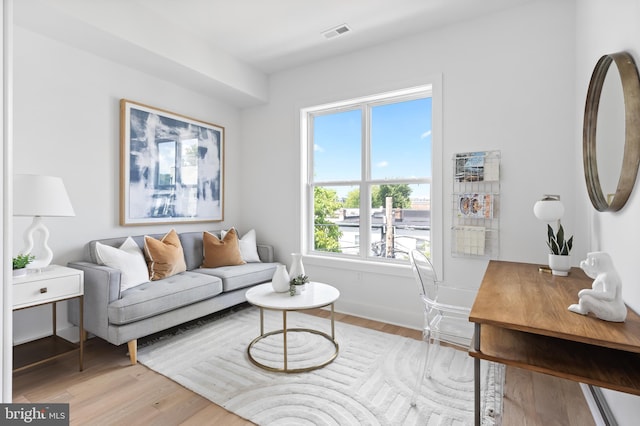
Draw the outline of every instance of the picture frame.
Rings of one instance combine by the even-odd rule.
[[[224,127],[125,99],[120,99],[120,225],[167,224],[224,221]]]

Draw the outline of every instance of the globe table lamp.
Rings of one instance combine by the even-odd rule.
[[[33,223],[25,230],[24,237],[25,248],[19,253],[35,255],[35,259],[27,266],[31,269],[39,269],[48,266],[53,258],[53,253],[48,245],[49,231],[42,221],[42,217],[71,217],[75,214],[62,179],[58,177],[37,175],[18,174],[14,176],[14,195],[13,216],[33,216]]]
[[[542,199],[538,201],[534,204],[534,215],[540,220],[548,223],[560,220],[564,213],[564,206],[560,199],[560,195],[544,195]]]

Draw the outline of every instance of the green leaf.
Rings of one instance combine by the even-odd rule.
[[[558,247],[563,247],[564,245],[564,230],[561,224],[559,226],[557,234],[557,244],[560,246]]]
[[[548,245],[551,245],[551,242],[555,239],[554,232],[551,226],[549,224],[548,226],[547,232],[548,238]]]

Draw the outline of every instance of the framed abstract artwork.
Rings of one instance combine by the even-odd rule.
[[[223,221],[224,169],[224,128],[220,126],[127,100],[120,99],[121,147],[120,224],[126,225]]]

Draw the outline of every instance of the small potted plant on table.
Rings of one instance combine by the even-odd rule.
[[[301,274],[290,280],[290,295],[293,296],[301,293],[306,290],[306,285],[309,281],[309,277],[305,275]]]
[[[13,275],[14,277],[26,275],[27,271],[26,266],[34,260],[35,256],[28,254],[20,254],[12,259],[13,265]]]
[[[548,261],[553,275],[563,276],[567,276],[571,266],[571,258],[570,254],[573,243],[573,235],[567,240],[565,240],[563,225],[559,225],[557,233],[555,233],[552,227],[548,224],[548,239],[547,244],[550,250]]]

